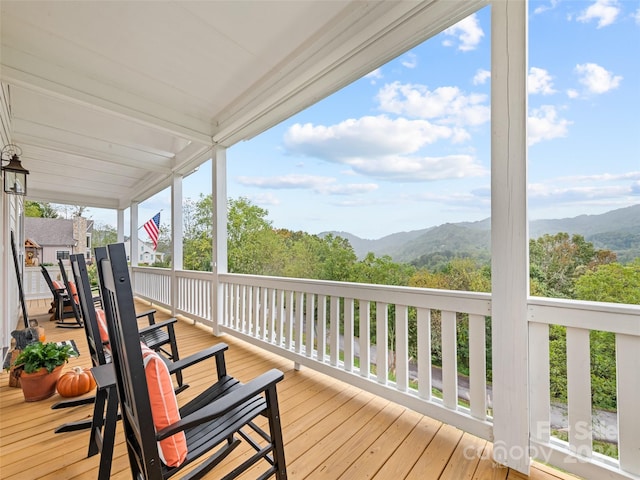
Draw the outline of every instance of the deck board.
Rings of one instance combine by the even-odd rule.
[[[527,477],[491,462],[491,443],[310,369],[295,370],[292,362],[228,336],[215,338],[209,330],[181,318],[176,325],[179,348],[182,357],[222,341],[230,345],[226,357],[228,373],[246,382],[273,367],[285,372],[285,378],[278,386],[288,477],[295,480],[318,479],[326,480],[374,478],[378,480],[427,479],[519,480]],[[50,405],[62,399],[57,395],[41,402],[25,403],[20,389],[8,387],[8,372],[0,373],[0,470],[2,479],[11,480],[39,479],[94,479],[97,475],[99,456],[86,458],[89,430],[55,434],[54,429],[62,423],[90,417],[93,407],[89,405],[51,411]],[[81,352],[80,357],[71,359],[64,371],[74,366],[91,366],[83,329],[58,329],[46,313],[47,301],[29,301],[28,311],[45,327],[48,342],[75,339]],[[191,386],[178,396],[179,404],[185,403],[208,385],[216,377],[214,360],[186,370],[183,377]],[[122,429],[118,424],[111,479],[130,479],[130,473]],[[249,447],[241,446],[206,478],[218,478],[249,455]],[[577,478],[549,467],[534,464],[529,478],[536,480],[567,480]],[[254,468],[243,474],[242,479],[257,478],[259,469]],[[157,320],[167,318],[166,312],[158,311]],[[141,310],[149,308],[148,304],[137,302]]]

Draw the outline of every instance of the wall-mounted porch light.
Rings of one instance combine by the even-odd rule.
[[[2,166],[4,190],[5,193],[17,195],[27,195],[27,176],[30,172],[22,167],[19,157],[23,153],[17,145],[11,144],[4,146],[0,154],[0,159],[3,163],[8,160],[8,164]],[[4,158],[6,154],[8,158]]]

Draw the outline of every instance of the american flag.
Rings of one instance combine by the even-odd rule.
[[[160,212],[158,212],[153,218],[146,222],[143,226],[145,230],[149,236],[154,246],[154,250],[157,250],[159,232],[160,218]]]

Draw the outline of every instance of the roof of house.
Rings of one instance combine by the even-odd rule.
[[[34,242],[43,247],[56,245],[63,246],[75,246],[77,240],[73,238],[73,220],[69,220],[60,218],[55,218],[25,217],[25,238]],[[87,220],[87,231],[91,231],[93,226],[93,220]]]

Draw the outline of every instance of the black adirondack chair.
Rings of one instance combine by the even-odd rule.
[[[132,478],[155,480],[170,478],[193,464],[194,468],[182,477],[189,479],[201,478],[225,458],[244,440],[255,449],[255,453],[223,478],[234,478],[264,459],[266,471],[258,478],[268,478],[275,475],[278,480],[287,478],[276,386],[283,378],[282,372],[273,369],[245,384],[237,384],[233,390],[222,396],[219,392],[222,384],[237,381],[226,374],[211,387],[179,409],[180,419],[157,431],[154,422],[148,383],[146,377],[141,344],[135,333],[135,310],[124,245],[116,244],[108,246],[108,258],[101,261],[100,275],[111,345],[118,394]],[[162,460],[158,442],[165,439],[174,439],[181,434],[185,436],[187,452],[181,463],[168,467]],[[261,429],[253,422],[259,415],[268,418],[268,429]],[[168,405],[173,399],[167,395],[165,399]]]
[[[151,348],[163,354],[165,358],[174,362],[179,361],[180,357],[175,335],[175,330],[173,325],[177,322],[176,318],[169,319],[157,324],[155,320],[155,314],[156,310],[152,309],[138,314],[138,318],[147,317],[149,326],[139,330],[140,335],[144,343]],[[94,250],[94,256],[98,271],[99,278],[101,278],[101,261],[107,257],[107,252],[106,247],[96,247]],[[177,370],[175,373],[179,388],[181,390],[189,386],[183,383],[182,370]],[[103,297],[103,286],[100,284],[100,296]],[[166,328],[156,328],[155,325],[162,325]]]
[[[56,433],[68,432],[87,428],[91,429],[88,451],[88,457],[101,453],[98,480],[109,480],[113,453],[116,425],[119,418],[115,375],[111,361],[110,346],[103,341],[98,324],[95,306],[92,301],[92,293],[84,256],[80,254],[70,256],[72,272],[77,290],[80,309],[83,317],[89,352],[93,363],[92,371],[98,388],[95,397],[88,397],[66,401],[64,406],[74,406],[94,402],[94,409],[92,418],[64,424],[56,429]],[[224,353],[228,348],[227,344],[221,343],[174,362],[163,357],[167,364],[169,373],[172,374],[210,358],[215,360],[219,380],[226,371]],[[219,391],[224,392],[234,386],[232,381]],[[157,323],[152,328],[164,328],[163,323]],[[62,408],[58,405],[51,408]]]
[[[41,265],[41,272],[47,284],[51,291],[53,297],[52,304],[53,318],[56,322],[56,326],[62,328],[80,328],[83,326],[77,322],[75,315],[71,307],[71,300],[67,291],[64,287],[55,285],[48,271],[45,266]],[[73,321],[69,322],[64,321],[68,318],[73,318]]]
[[[66,273],[66,269],[62,259],[58,259],[59,267],[61,272],[61,276],[64,286],[65,293],[69,300],[68,303],[68,309],[72,314],[78,327],[83,327],[83,321],[82,316],[78,302],[77,287],[69,281]],[[72,327],[70,323],[68,327]]]

